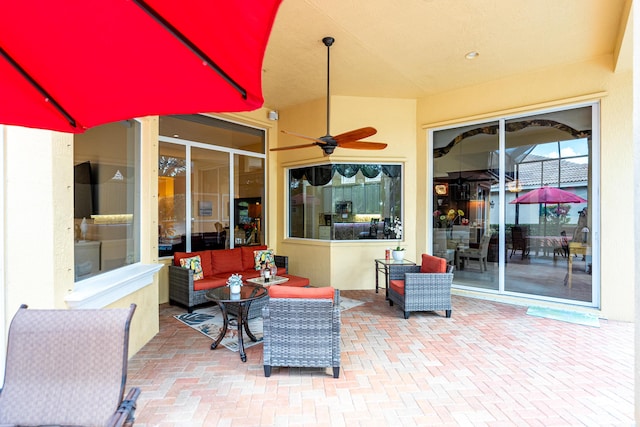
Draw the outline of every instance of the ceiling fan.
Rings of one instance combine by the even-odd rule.
[[[282,130],[283,133],[305,139],[313,141],[313,143],[300,145],[281,147],[271,149],[270,151],[279,151],[318,146],[323,150],[325,155],[331,155],[337,147],[352,149],[369,150],[380,150],[386,148],[387,144],[375,142],[361,141],[361,139],[374,135],[377,131],[374,127],[366,127],[350,131],[334,136],[330,135],[330,48],[335,40],[333,37],[324,37],[322,40],[327,48],[327,113],[326,117],[327,125],[327,131],[326,135],[319,138],[310,137],[292,132]]]

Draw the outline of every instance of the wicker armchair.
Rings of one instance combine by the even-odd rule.
[[[32,310],[23,305],[14,316],[9,329],[4,385],[0,395],[0,426],[20,425],[133,426],[137,399],[140,393],[139,388],[132,388],[123,400],[127,374],[129,327],[135,308],[133,303],[129,309],[53,310]]]
[[[264,372],[266,377],[270,377],[272,366],[289,367],[333,367],[333,378],[338,378],[340,369],[340,315],[339,290],[331,288],[295,288],[283,286],[273,286],[269,288],[270,298],[262,310],[264,328],[263,332]]]
[[[408,319],[411,312],[444,310],[447,318],[451,317],[452,308],[451,301],[451,287],[453,279],[453,266],[446,264],[446,260],[437,257],[433,257],[425,254],[423,258],[423,266],[425,262],[425,258],[439,260],[444,264],[446,273],[421,273],[421,266],[415,265],[389,265],[389,277],[390,283],[388,296],[390,306],[397,304],[404,313],[404,318]]]

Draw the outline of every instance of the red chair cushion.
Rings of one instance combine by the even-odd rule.
[[[268,289],[270,298],[294,298],[317,299],[334,299],[334,288],[330,287],[312,288],[298,287],[294,287],[282,285],[275,286],[270,286]]]
[[[446,259],[433,256],[426,254],[422,254],[422,262],[420,272],[423,273],[446,273],[447,269],[447,263]]]
[[[405,284],[404,280],[390,280],[389,285],[389,287],[395,291],[397,293],[401,295],[404,295]]]

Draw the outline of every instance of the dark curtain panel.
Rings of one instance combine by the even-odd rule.
[[[362,165],[361,165],[360,169],[363,175],[368,178],[373,178],[377,177],[380,173],[382,169],[381,165],[368,164],[364,164]]]
[[[309,167],[305,169],[305,175],[309,183],[314,186],[321,186],[325,185],[330,182],[333,175],[333,170],[332,165],[321,165],[317,166]]]
[[[342,176],[349,178],[355,176],[360,169],[360,165],[354,164],[336,164],[338,165],[333,165],[334,170]]]

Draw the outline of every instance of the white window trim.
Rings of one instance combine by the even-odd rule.
[[[153,283],[154,278],[154,274],[162,268],[163,264],[148,264],[136,263],[89,278],[75,283],[75,289],[65,297],[65,301],[70,309],[94,309],[103,308]]]

